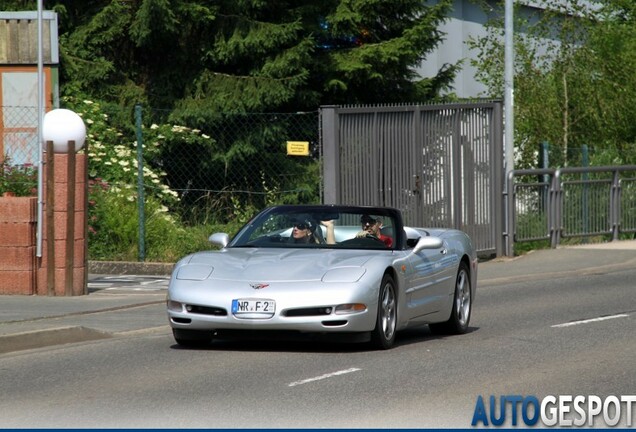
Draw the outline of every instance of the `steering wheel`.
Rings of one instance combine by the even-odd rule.
[[[379,238],[373,235],[369,234],[368,234],[363,238],[371,239],[381,243],[384,247],[385,245],[384,241],[383,241]]]

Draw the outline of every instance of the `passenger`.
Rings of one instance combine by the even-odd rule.
[[[311,219],[304,219],[303,221],[295,224],[292,231],[292,238],[294,243],[336,244],[335,237],[333,220],[321,221],[320,225],[325,226],[326,230],[326,240],[323,235],[322,228]]]
[[[363,237],[367,235],[370,235],[377,238],[383,242],[388,248],[392,247],[393,243],[392,237],[384,235],[381,231],[382,226],[382,220],[378,218],[375,219],[368,215],[363,215],[361,218],[362,231],[356,237]]]
[[[295,224],[292,230],[292,238],[294,243],[320,243],[320,241],[315,234],[315,223],[314,225],[310,219],[306,219],[301,222]]]

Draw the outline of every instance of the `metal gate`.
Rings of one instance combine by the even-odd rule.
[[[370,107],[356,106],[345,107],[335,106],[321,106],[321,132],[324,188],[323,199],[324,203],[387,206],[401,209],[407,225],[417,226],[461,229],[469,234],[480,254],[503,254],[502,228],[503,224],[502,192],[503,182],[503,148],[502,105],[499,100],[475,103]]]

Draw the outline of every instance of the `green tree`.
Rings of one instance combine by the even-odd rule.
[[[134,142],[133,106],[143,104],[146,133],[151,124],[187,125],[212,137],[210,143],[191,145],[163,145],[149,162],[166,173],[167,182],[175,189],[249,191],[263,198],[243,201],[258,208],[268,202],[275,191],[294,191],[288,198],[296,202],[315,202],[319,197],[320,173],[317,158],[318,107],[322,104],[425,102],[434,99],[451,84],[457,65],[446,65],[434,78],[417,78],[414,69],[437,45],[444,35],[437,29],[449,13],[452,0],[443,0],[430,6],[420,0],[83,0],[45,0],[44,7],[58,12],[60,26],[61,96],[80,94],[98,103],[114,128]],[[315,157],[293,160],[285,155],[286,140],[310,141]],[[11,0],[10,7],[35,10],[36,0]],[[179,177],[175,171],[187,156],[192,161],[187,178]],[[303,125],[287,113],[309,112]],[[289,175],[283,176],[268,167],[282,167]],[[258,119],[253,113],[272,114]],[[221,180],[209,173],[223,173]],[[200,198],[190,194],[188,198],[197,202]]]
[[[603,8],[596,10],[588,9],[589,4],[577,1],[567,2],[568,9],[564,11],[558,2],[544,2],[547,11],[534,22],[518,20],[515,24],[515,49],[514,78],[515,100],[515,151],[519,162],[517,168],[536,167],[539,144],[547,140],[558,152],[551,153],[551,166],[576,165],[582,163],[576,150],[587,144],[592,148],[593,163],[601,164],[632,163],[636,155],[633,150],[636,139],[636,109],[630,101],[636,96],[636,80],[633,75],[636,59],[636,32],[632,2],[606,1]],[[488,35],[471,41],[472,48],[478,48],[479,56],[474,63],[479,69],[479,79],[488,86],[491,97],[503,97],[503,28],[499,19],[490,22]]]
[[[96,99],[126,106],[142,103],[169,109],[178,106],[177,115],[186,115],[205,120],[208,112],[272,112],[316,109],[320,104],[356,103],[419,102],[436,98],[441,90],[449,88],[457,65],[447,65],[434,78],[418,79],[413,69],[436,47],[444,36],[437,28],[445,20],[451,5],[450,0],[443,0],[429,7],[419,0],[329,0],[317,2],[310,0],[293,1],[281,0],[86,0],[79,2],[68,0],[45,0],[45,8],[55,10],[59,14],[62,90],[84,91]],[[36,0],[7,0],[6,9],[36,9]]]
[[[299,111],[316,112],[321,104],[416,102],[430,101],[448,88],[456,70],[456,65],[447,65],[433,78],[419,79],[413,70],[444,37],[437,28],[444,20],[450,9],[451,0],[444,0],[428,7],[420,0],[268,0],[153,0],[72,2],[58,0],[47,2],[46,7],[58,11],[61,23],[62,89],[64,94],[84,93],[97,100],[118,128],[131,133],[132,108],[137,102],[154,109],[144,111],[148,122],[180,124],[204,131],[213,137],[215,144],[204,152],[192,152],[192,177],[180,180],[170,168],[181,163],[184,155],[169,147],[152,161],[166,170],[172,185],[186,185],[189,189],[258,191],[263,199],[249,203],[259,208],[266,202],[265,184],[269,192],[278,190],[295,191],[295,202],[313,202],[319,197],[320,172],[315,157],[301,162],[284,157],[285,140],[305,140],[317,144],[318,119],[298,130],[290,117],[249,119],[246,113],[294,113]],[[283,166],[292,176],[282,177],[267,166]],[[223,181],[214,180],[210,172],[223,172]],[[229,131],[228,124],[239,124],[242,115],[244,119],[242,126]],[[237,167],[250,167],[253,175],[247,176]]]

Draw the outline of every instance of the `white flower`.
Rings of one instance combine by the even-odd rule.
[[[89,100],[84,100],[83,102],[88,105],[94,104],[93,103],[93,102]]]
[[[150,128],[151,129],[158,129],[159,127],[158,125],[153,123]]]

